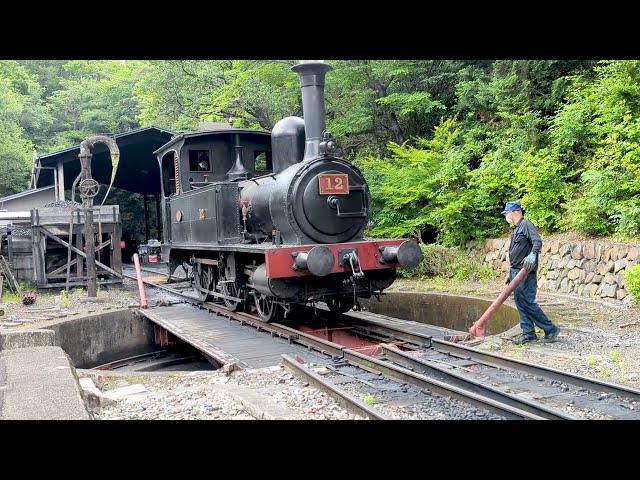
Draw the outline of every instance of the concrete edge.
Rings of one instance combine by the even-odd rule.
[[[19,329],[17,330],[0,331],[0,351],[13,350],[13,349],[34,347],[47,346],[56,346],[55,339],[55,331],[48,329]]]

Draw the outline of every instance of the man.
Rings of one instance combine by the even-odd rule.
[[[537,259],[542,246],[542,241],[536,228],[530,220],[524,218],[521,204],[515,200],[506,203],[505,209],[501,212],[505,217],[506,221],[514,226],[511,235],[511,241],[509,250],[510,270],[506,280],[508,285],[523,267],[530,272],[515,289],[514,294],[515,302],[520,315],[519,323],[523,333],[512,341],[517,345],[538,341],[534,324],[544,331],[544,338],[540,339],[540,343],[550,343],[555,341],[560,329],[552,323],[536,302],[537,286]]]

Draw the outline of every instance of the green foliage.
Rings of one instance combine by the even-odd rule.
[[[446,279],[460,280],[463,281],[469,280],[490,279],[495,278],[496,274],[492,269],[483,265],[479,259],[477,252],[471,250],[467,251],[456,247],[445,247],[434,244],[425,245],[421,244],[424,259],[422,263],[414,272],[415,276],[428,277],[440,277]]]
[[[571,162],[570,166],[576,174],[576,184],[566,206],[565,228],[592,235],[614,234],[633,235],[640,233],[640,206],[637,199],[640,194],[640,61],[625,61],[603,62],[594,70],[594,79],[577,79],[570,90],[569,103],[558,112],[553,127],[554,146],[561,155],[566,152]]]
[[[0,170],[0,197],[20,192],[28,187],[29,176],[32,163],[33,145],[28,139],[24,126],[25,113],[29,111],[28,86],[24,84],[29,80],[24,70],[19,67],[16,62],[2,60],[0,64],[0,159],[2,163]]]
[[[21,291],[23,292],[31,290],[36,290],[36,282],[34,281],[21,279],[17,282]]]
[[[139,111],[138,98],[131,94],[137,81],[137,73],[145,65],[137,62],[113,61],[69,61],[64,66],[66,78],[60,82],[62,88],[53,92],[47,100],[51,107],[57,131],[49,142],[48,147],[52,149],[64,148],[81,142],[86,136],[101,133],[117,133],[129,131],[140,126],[136,118]]]
[[[338,140],[343,155],[362,169],[372,192],[372,219],[366,235],[389,237],[412,237],[443,246],[459,246],[508,233],[507,226],[499,212],[507,200],[520,199],[530,219],[545,233],[568,230],[588,235],[613,235],[632,239],[640,234],[640,61],[530,60],[331,60],[324,93],[328,128]],[[140,126],[154,125],[175,130],[196,128],[200,121],[225,121],[232,116],[235,126],[270,129],[283,117],[302,114],[299,79],[291,70],[294,60],[168,60],[156,61],[41,60],[1,61],[0,73],[0,197],[21,191],[28,185],[34,147],[39,154],[75,145],[89,134],[124,132]],[[142,200],[112,190],[109,202],[132,206],[122,211],[126,240],[143,241]]]
[[[60,291],[61,303],[61,307],[64,308],[69,308],[71,304],[71,303],[66,290],[62,290]]]
[[[522,204],[526,211],[527,218],[533,222],[540,229],[549,232],[557,231],[562,215],[561,202],[564,197],[567,187],[563,177],[565,168],[564,164],[544,150],[539,150],[536,154],[535,150],[523,153],[523,161],[513,170],[519,187],[517,197],[521,199]]]
[[[14,124],[10,122],[6,122],[0,119],[0,158],[2,161],[2,168],[0,168],[0,197],[2,197],[23,191],[29,186],[30,167],[32,163],[31,156],[31,143],[23,137],[24,133]],[[0,111],[2,108],[2,101],[0,98]],[[2,90],[1,81],[0,83],[0,91]]]
[[[373,224],[370,230],[371,235],[396,237],[409,236],[420,236],[425,226],[429,225],[437,230],[439,240],[447,244],[454,244],[470,239],[475,224],[473,212],[466,207],[473,201],[466,187],[466,180],[469,173],[467,162],[467,153],[456,145],[461,125],[454,119],[448,119],[436,128],[433,140],[416,139],[417,148],[406,143],[401,145],[389,143],[390,157],[369,157],[361,160],[360,165],[369,184],[373,200]]]
[[[626,268],[625,273],[626,289],[630,295],[632,299],[636,302],[640,302],[640,264],[636,264]]]
[[[21,302],[21,297],[17,294],[12,292],[10,288],[8,288],[8,284],[5,278],[3,281],[5,285],[3,289],[2,290],[2,296],[1,300],[4,302],[8,302],[10,303],[17,302]]]
[[[75,298],[78,298],[83,296],[86,292],[86,290],[82,287],[77,287],[73,289],[71,296]]]
[[[364,397],[364,401],[367,405],[372,406],[375,402],[375,397],[373,394],[369,393],[366,393]]]
[[[296,61],[238,60],[182,60],[149,62],[149,74],[144,75],[136,85],[136,92],[142,107],[138,118],[140,122],[176,129],[195,129],[199,121],[225,121],[230,117],[234,119],[234,126],[255,128],[270,129],[283,117],[303,114],[299,108],[299,78],[289,70]]]

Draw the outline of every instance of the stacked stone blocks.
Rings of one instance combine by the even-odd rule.
[[[612,298],[626,303],[632,301],[625,288],[625,270],[636,264],[640,255],[640,244],[603,242],[588,240],[565,241],[552,238],[543,238],[543,244],[538,267],[538,288],[543,291],[574,294],[585,298]],[[497,271],[505,272],[509,269],[508,254],[510,238],[498,238],[485,241],[483,252],[483,264]]]

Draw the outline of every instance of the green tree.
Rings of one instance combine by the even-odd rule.
[[[195,129],[200,121],[225,121],[232,117],[235,126],[270,129],[283,117],[291,115],[301,115],[298,98],[300,92],[298,77],[289,70],[297,62],[289,61],[253,61],[247,60],[235,61],[229,60],[219,61],[188,60],[184,61],[151,61],[150,72],[141,79],[136,88],[142,107],[139,119],[143,124],[153,124],[174,129]]]
[[[113,134],[127,131],[141,126],[135,118],[139,113],[138,99],[132,92],[145,66],[145,62],[117,61],[69,61],[63,66],[68,76],[60,82],[61,88],[53,92],[47,100],[56,125],[56,129],[47,147],[54,150],[80,143],[86,136],[98,134]]]
[[[579,178],[571,190],[572,194],[566,203],[566,215],[563,221],[563,227],[587,234],[601,235],[606,234],[637,235],[640,231],[640,171],[640,61],[603,61],[594,71],[593,77],[579,77],[574,80],[567,103],[558,113],[554,121],[553,146],[559,154],[565,154],[575,177]]]
[[[28,74],[14,61],[0,61],[0,158],[2,165],[0,172],[0,196],[4,196],[22,191],[28,187],[29,177],[32,165],[33,145],[20,123],[25,120],[24,114],[29,108],[30,102],[29,91],[23,87],[30,84]]]

